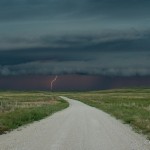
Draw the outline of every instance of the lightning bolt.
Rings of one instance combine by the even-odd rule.
[[[58,77],[56,74],[55,78],[51,81],[51,92],[53,89],[53,87],[54,81],[55,83]]]

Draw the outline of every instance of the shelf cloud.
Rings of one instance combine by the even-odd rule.
[[[32,75],[77,74],[100,75],[108,75],[112,76],[117,75],[121,76],[146,75],[150,75],[150,14],[150,0],[89,0],[39,0],[1,0],[0,3],[0,76]]]

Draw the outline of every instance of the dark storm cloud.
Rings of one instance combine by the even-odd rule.
[[[102,16],[111,19],[110,17],[120,18],[123,17],[127,18],[144,17],[149,17],[150,9],[149,11],[150,1],[148,0],[96,0],[75,0],[77,1],[69,0],[17,0],[1,0],[0,3],[0,20],[8,20],[21,19],[36,18],[34,19],[42,18],[46,18],[51,17],[48,19],[51,19],[58,16],[65,17],[77,17],[79,20],[79,17],[89,17],[93,15]]]
[[[57,37],[46,36],[36,39],[12,39],[14,40],[8,39],[13,43],[26,41],[26,44],[31,43],[40,43],[41,47],[36,48],[30,48],[14,50],[10,50],[0,51],[0,75],[16,75],[39,74],[45,75],[50,74],[89,74],[112,75],[119,75],[126,76],[138,74],[141,75],[150,75],[150,66],[149,68],[150,60],[150,33],[147,31],[143,32],[133,31],[131,32],[120,32],[104,33],[95,35],[76,35]]]
[[[67,0],[0,0],[0,75],[4,76],[9,75],[47,74],[90,74],[113,75],[120,75],[124,76],[140,74],[141,75],[150,75],[150,27],[150,8],[150,0]]]
[[[46,35],[38,37],[6,37],[0,38],[0,50],[18,49],[37,48],[39,47],[44,48],[59,49],[63,50],[72,49],[72,50],[76,49],[76,51],[85,49],[88,50],[88,49],[101,51],[104,50],[113,50],[111,51],[118,50],[124,50],[124,49],[128,50],[132,49],[133,50],[140,50],[144,50],[149,49],[150,33],[150,31],[140,31],[133,29],[129,29],[131,30],[123,31],[112,31],[114,30],[104,31],[99,33],[95,33],[87,34],[89,33],[80,34],[62,35],[56,36],[50,35]]]
[[[117,55],[113,55],[110,53],[103,53],[101,54],[102,56],[99,55],[96,60],[91,60],[83,61],[85,60],[69,61],[61,61],[63,62],[55,61],[38,61],[21,64],[15,65],[5,65],[0,67],[0,71],[1,75],[35,75],[60,74],[86,74],[107,75],[117,75],[124,76],[137,75],[135,74],[142,75],[149,75],[150,73],[150,69],[149,65],[150,61],[149,60],[150,54],[149,52],[149,56],[139,52],[135,57],[135,53],[118,53]],[[142,59],[142,62],[139,61],[139,59]],[[104,56],[106,57],[104,59],[103,55]],[[122,61],[121,65],[120,61]],[[134,57],[134,62],[133,60]]]
[[[72,1],[64,0],[27,0],[4,0],[0,1],[0,19],[3,20],[23,19],[31,18],[36,17],[34,18],[39,18],[44,17],[44,18],[57,16],[58,15],[64,15],[73,11],[76,6],[76,2]],[[77,4],[77,5],[80,4],[80,0]]]

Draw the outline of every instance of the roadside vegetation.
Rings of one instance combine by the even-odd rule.
[[[129,124],[138,132],[146,135],[150,140],[150,89],[120,89],[116,90],[109,90],[89,92],[66,92],[60,93],[56,92],[52,93],[48,92],[20,92],[14,91],[0,92],[0,134],[4,133],[13,129],[17,128],[22,125],[30,123],[41,119],[52,114],[57,111],[61,110],[69,106],[68,102],[65,101],[59,98],[60,95],[75,99],[94,107],[102,110],[121,120],[125,123]]]
[[[13,129],[17,128],[22,125],[36,121],[41,119],[52,114],[69,106],[68,102],[65,101],[60,99],[58,96],[54,96],[52,93],[48,92],[26,92],[8,91],[6,92],[0,92],[0,134],[2,134]]]
[[[125,123],[132,125],[132,126],[137,132],[141,133],[146,134],[149,139],[150,139],[150,89],[122,89],[118,90],[110,90],[94,92],[84,92],[73,94],[68,94],[67,96],[71,98],[79,100],[91,106],[95,107],[104,111],[111,114],[111,115],[116,117],[117,119],[121,119]]]

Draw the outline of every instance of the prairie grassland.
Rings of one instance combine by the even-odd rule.
[[[140,133],[146,134],[149,139],[150,139],[150,89],[124,89],[120,90],[111,90],[92,92],[84,92],[73,94],[68,94],[68,97],[76,99],[81,101],[89,105],[97,108],[109,113],[119,119],[123,120],[124,124],[125,123],[131,124],[134,129],[135,130]]]
[[[14,129],[22,125],[35,121],[39,120],[55,112],[63,109],[67,107],[68,107],[69,104],[65,101],[60,99],[58,96],[54,96],[52,93],[48,92],[13,92],[9,91],[7,92],[0,92],[0,134],[4,133],[9,130]]]

